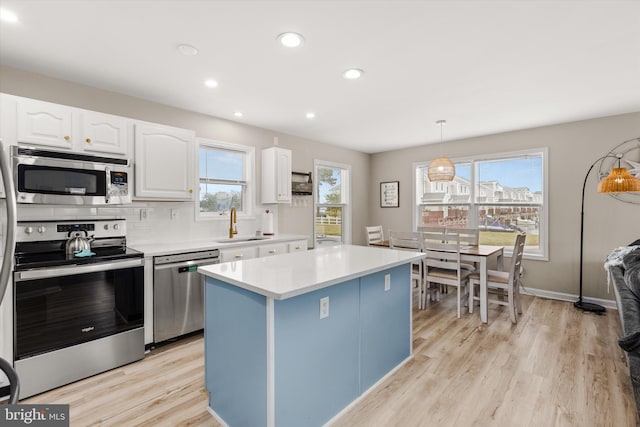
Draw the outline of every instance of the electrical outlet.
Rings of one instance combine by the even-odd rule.
[[[140,209],[140,221],[144,221],[148,220],[148,209]]]
[[[384,291],[388,291],[391,289],[391,285],[390,278],[391,280],[390,274],[385,274],[384,281]]]
[[[329,298],[328,296],[320,299],[320,319],[323,319],[329,316]]]

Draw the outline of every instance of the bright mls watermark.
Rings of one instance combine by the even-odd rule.
[[[19,426],[69,427],[69,405],[60,404],[52,405],[38,405],[19,404],[15,405],[4,405],[0,406],[0,425],[8,427]]]

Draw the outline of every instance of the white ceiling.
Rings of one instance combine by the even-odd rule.
[[[314,140],[372,153],[440,141],[440,130],[434,121],[445,118],[444,141],[636,111],[640,111],[640,1],[357,1],[318,1],[66,0],[0,0],[0,7],[12,10],[20,17],[17,24],[0,23],[0,63],[35,72]],[[275,39],[285,30],[304,34],[305,44],[296,51],[282,47]],[[356,82],[343,79],[340,74],[349,67],[363,68],[365,76]],[[198,56],[182,56],[175,47],[183,42],[199,48]],[[206,88],[202,82],[211,77],[220,83],[216,89]],[[317,114],[312,121],[304,116],[310,110]],[[234,110],[245,113],[241,120],[233,116]]]

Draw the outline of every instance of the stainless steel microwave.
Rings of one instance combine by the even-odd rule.
[[[66,152],[51,151],[17,146],[12,146],[13,170],[18,203],[84,205],[106,205],[131,203],[131,196],[129,184],[131,173],[131,166],[128,159],[111,158]]]

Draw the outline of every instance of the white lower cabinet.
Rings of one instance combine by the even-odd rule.
[[[219,252],[220,262],[237,261],[254,258],[258,257],[258,246],[244,246],[234,248],[220,249]]]
[[[261,257],[270,256],[287,253],[287,243],[275,243],[273,244],[260,245],[258,248],[259,256]]]
[[[301,241],[296,241],[290,242],[287,244],[289,253],[294,252],[302,251],[306,251],[308,248],[307,240],[299,240]]]
[[[307,239],[302,240],[269,242],[265,243],[266,242],[231,248],[223,248],[219,249],[220,262],[235,261],[260,257],[264,257],[300,251],[307,251]]]

